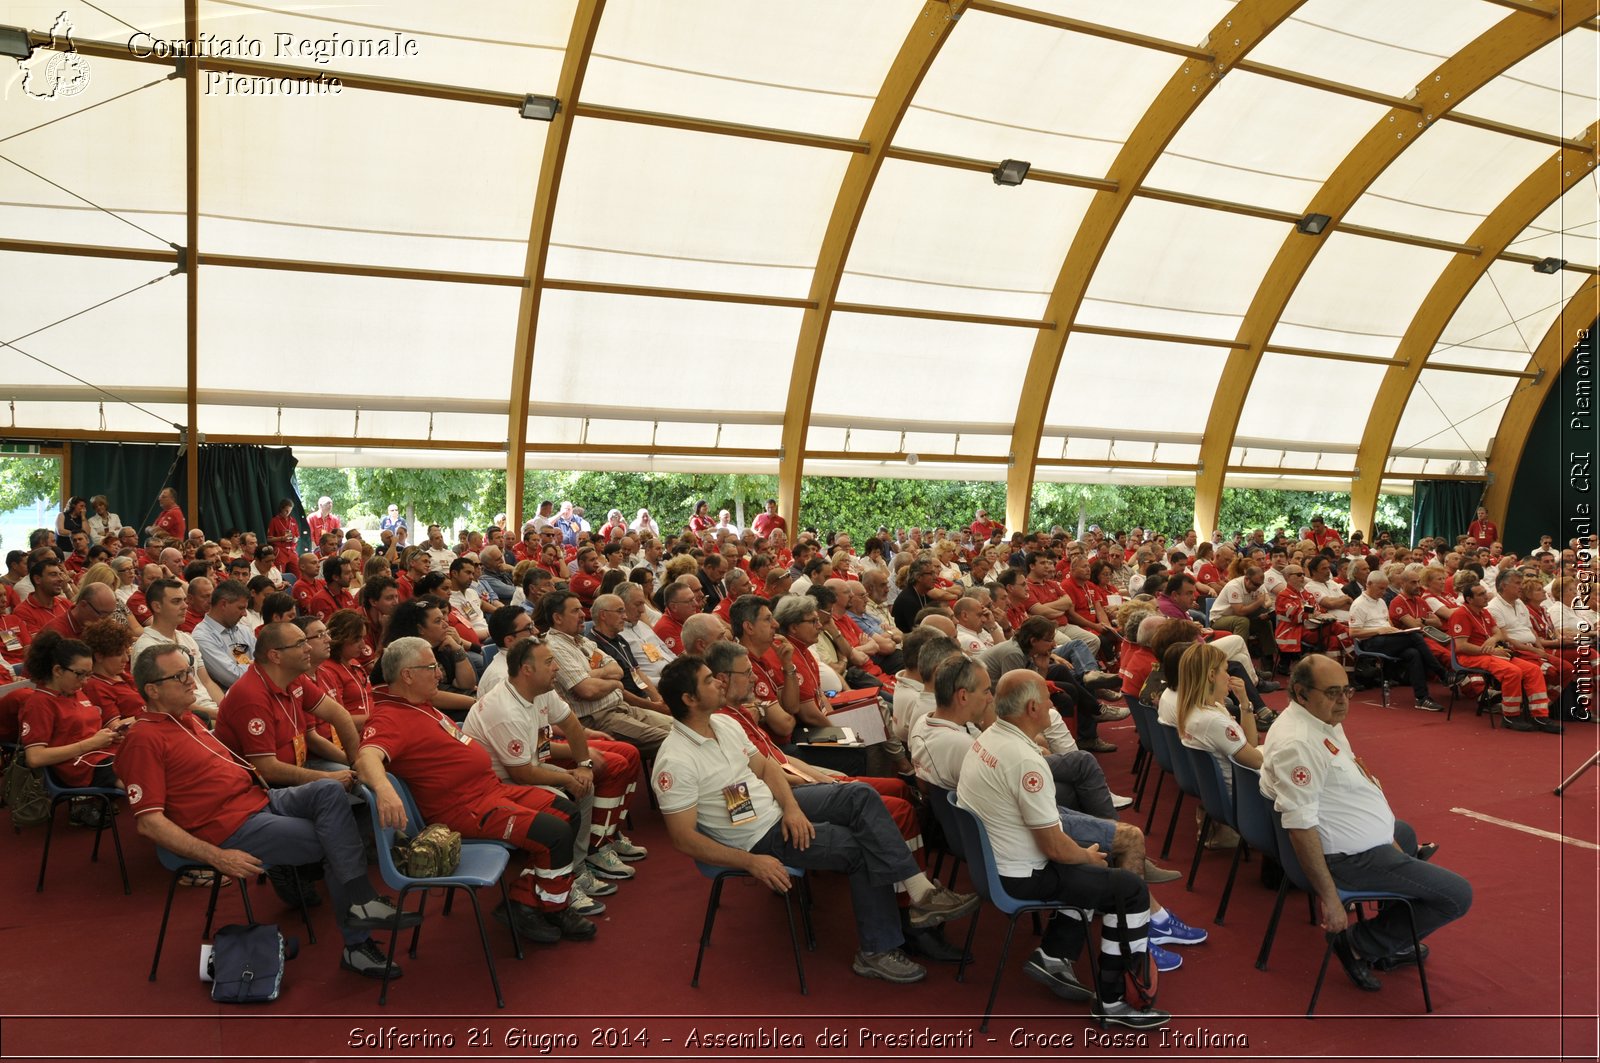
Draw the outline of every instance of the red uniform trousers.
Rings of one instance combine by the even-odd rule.
[[[611,841],[620,824],[628,797],[635,790],[640,773],[641,763],[637,748],[627,743],[589,739],[588,746],[591,757],[604,769],[595,776],[589,847],[590,852],[596,851]],[[575,766],[576,761],[557,759],[552,762],[569,769]]]
[[[1542,669],[1538,662],[1516,656],[1509,660],[1489,655],[1458,655],[1458,659],[1463,665],[1489,672],[1501,683],[1502,713],[1509,716],[1522,712],[1525,699],[1528,712],[1535,717],[1548,717],[1548,695]]]
[[[437,819],[466,838],[487,839],[514,845],[525,853],[525,864],[509,891],[512,900],[546,912],[558,912],[567,908],[573,869],[572,864],[577,807],[569,799],[540,787],[501,784],[497,790],[470,806],[449,808]]]

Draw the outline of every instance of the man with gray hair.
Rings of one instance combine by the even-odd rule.
[[[244,622],[248,607],[248,592],[245,586],[234,580],[225,580],[217,584],[211,595],[211,607],[206,616],[195,626],[192,635],[201,652],[208,674],[225,690],[231,688],[248,670],[256,652],[257,636],[252,628]]]
[[[676,655],[644,620],[645,594],[641,585],[630,581],[619,584],[615,592],[623,604],[625,624],[621,634],[631,649],[642,675],[653,684],[658,680],[663,668]]]
[[[560,666],[556,681],[557,689],[586,725],[627,741],[644,750],[653,749],[669,733],[671,720],[664,713],[629,703],[623,695],[623,667],[600,651],[595,642],[582,635],[583,611],[577,595],[569,591],[558,591],[545,595],[538,604],[536,620],[548,631],[547,641]]]
[[[1350,605],[1350,634],[1363,649],[1397,658],[1403,666],[1414,693],[1414,702],[1417,708],[1431,712],[1442,711],[1444,707],[1431,698],[1427,681],[1430,673],[1446,680],[1444,671],[1428,648],[1420,630],[1403,631],[1392,623],[1389,603],[1383,598],[1390,582],[1385,574],[1380,570],[1368,573],[1363,593]]]
[[[1113,1023],[1135,1029],[1157,1029],[1170,1021],[1170,1015],[1153,1007],[1154,977],[1149,971],[1149,891],[1142,879],[1129,870],[1107,867],[1107,855],[1097,843],[1083,848],[1063,831],[1053,792],[1047,786],[1048,769],[1036,741],[1049,725],[1050,702],[1043,679],[1026,671],[1003,676],[994,708],[998,719],[972,743],[961,765],[956,788],[959,804],[985,823],[1002,883],[1010,895],[1027,900],[1055,900],[1104,913],[1097,993],[1078,982],[1073,966],[1086,941],[1087,927],[1079,919],[1053,913],[1040,948],[1031,955],[1024,970],[1064,999],[1080,1001],[1093,996],[1093,1015],[1104,1024]],[[1129,974],[1149,989],[1148,1000],[1131,1003],[1124,999]]]
[[[691,615],[683,624],[681,636],[685,655],[703,656],[712,644],[727,637],[730,633],[727,625],[717,615],[702,612]]]
[[[465,736],[455,723],[430,704],[439,687],[439,666],[426,639],[402,636],[385,648],[380,664],[387,687],[379,689],[355,762],[356,775],[374,792],[382,825],[400,830],[407,823],[404,805],[388,779],[388,770],[405,780],[425,821],[444,824],[466,837],[488,839],[514,845],[525,854],[525,865],[510,889],[512,901],[496,908],[495,916],[535,942],[551,944],[562,939],[586,940],[596,935],[596,925],[569,909],[578,808],[571,800],[537,786],[511,785],[498,781],[488,749]]]
[[[420,915],[397,912],[391,901],[376,894],[368,879],[362,843],[343,788],[331,779],[271,790],[261,789],[253,773],[242,767],[208,729],[193,720],[194,684],[188,658],[178,645],[164,644],[150,648],[133,662],[133,682],[149,709],[127,736],[117,757],[117,774],[125,787],[139,833],[170,852],[215,869],[218,874],[242,879],[262,873],[267,864],[286,867],[321,861],[344,943],[340,966],[368,977],[385,978],[386,956],[367,932],[373,928],[417,926]],[[399,967],[388,966],[387,978],[399,977]]]

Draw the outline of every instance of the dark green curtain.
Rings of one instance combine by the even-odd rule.
[[[1573,455],[1587,455],[1589,463],[1600,448],[1600,436],[1591,403],[1594,368],[1594,335],[1600,321],[1593,323],[1586,337],[1564,362],[1559,379],[1552,385],[1528,434],[1518,468],[1509,472],[1514,477],[1506,514],[1490,514],[1500,524],[1507,548],[1523,553],[1534,548],[1542,534],[1551,534],[1558,545],[1581,533],[1600,507],[1596,486],[1600,478],[1569,475]],[[1591,519],[1588,523],[1582,520],[1585,512]]]
[[[1411,544],[1423,537],[1444,537],[1453,542],[1457,536],[1466,533],[1486,486],[1480,481],[1419,480],[1414,482],[1411,528]]]
[[[289,499],[302,526],[301,550],[308,549],[303,508],[294,485],[295,458],[290,448],[203,444],[199,449],[199,514],[186,514],[190,527],[201,527],[213,538],[230,529],[252,530],[263,536],[280,500]],[[97,443],[73,443],[71,493],[84,497],[106,493],[113,511],[119,513],[124,523],[143,529],[151,523],[157,511],[156,498],[162,487],[172,486],[183,506],[187,493],[187,459],[181,447],[173,445]]]

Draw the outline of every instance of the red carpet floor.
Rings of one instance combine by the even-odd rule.
[[[747,880],[730,883],[699,989],[688,985],[709,886],[665,841],[658,819],[641,801],[633,836],[653,853],[613,898],[594,942],[534,948],[518,963],[499,924],[490,927],[509,1007],[497,1012],[467,904],[428,920],[420,952],[379,1009],[376,985],[337,969],[337,938],[325,908],[312,911],[321,938],[289,966],[283,998],[257,1009],[213,1005],[194,973],[205,891],[180,888],[159,983],[146,981],[167,878],[124,817],[134,896],[122,896],[108,852],[91,865],[88,832],[62,828],[44,894],[33,892],[43,831],[0,831],[0,889],[7,900],[0,938],[0,1053],[8,1058],[280,1058],[580,1056],[641,1059],[720,1055],[753,1059],[884,1056],[975,1058],[1092,1052],[1220,1058],[1596,1058],[1599,769],[1557,799],[1551,789],[1595,751],[1600,726],[1571,724],[1565,737],[1492,731],[1468,709],[1451,721],[1413,710],[1403,689],[1385,711],[1374,693],[1361,696],[1346,726],[1353,744],[1382,781],[1397,812],[1442,847],[1436,861],[1469,877],[1476,895],[1471,913],[1433,937],[1429,973],[1435,1012],[1425,1016],[1414,970],[1387,975],[1382,993],[1361,994],[1333,964],[1314,1021],[1302,1018],[1323,948],[1300,894],[1290,897],[1267,972],[1253,966],[1273,897],[1258,882],[1256,861],[1243,866],[1225,927],[1211,926],[1231,853],[1206,853],[1193,894],[1179,882],[1157,888],[1157,897],[1188,921],[1211,929],[1210,942],[1184,951],[1185,966],[1161,980],[1161,1005],[1177,1015],[1168,1033],[1099,1041],[1084,1006],[1063,1003],[1020,974],[1021,959],[1035,944],[1030,924],[1022,920],[988,1033],[977,1029],[1005,926],[991,909],[980,926],[976,965],[961,984],[940,964],[922,985],[897,987],[856,977],[848,970],[854,938],[843,881],[814,875],[818,950],[805,956],[810,996],[798,993],[780,902]],[[1127,793],[1135,738],[1127,722],[1104,729],[1123,748],[1103,760],[1114,789]],[[265,888],[252,888],[258,913],[295,934],[304,930]],[[1186,869],[1195,844],[1193,827],[1181,828],[1168,864]],[[239,919],[237,893],[225,895],[219,923]],[[730,1032],[746,1039],[724,1047],[713,1039]]]

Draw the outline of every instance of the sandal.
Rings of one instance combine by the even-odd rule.
[[[188,887],[209,887],[213,885],[215,880],[215,872],[210,869],[193,869],[183,873],[179,879],[179,884]]]

